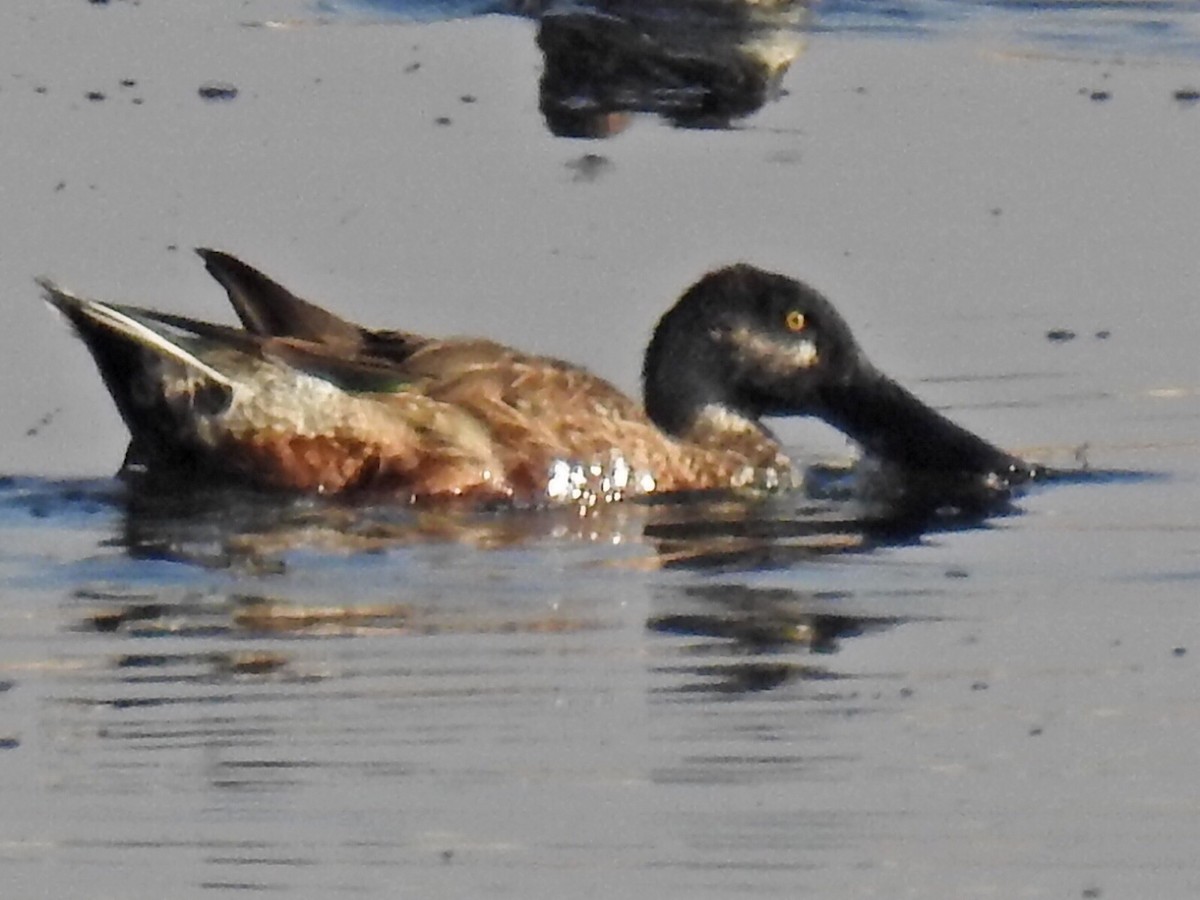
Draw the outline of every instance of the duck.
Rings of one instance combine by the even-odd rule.
[[[597,503],[686,492],[787,490],[803,481],[764,417],[817,416],[890,467],[922,477],[970,478],[1005,488],[1037,478],[1040,469],[953,422],[871,364],[833,303],[802,281],[742,262],[711,271],[690,286],[657,323],[644,356],[642,404],[582,367],[480,338],[439,338],[357,325],[301,297],[228,252],[198,248],[206,269],[224,289],[242,327],[79,296],[40,278],[44,299],[62,314],[89,350],[131,436],[121,474],[167,476],[188,483],[233,482],[264,490],[349,497],[389,497],[412,503],[457,500],[522,504]]]

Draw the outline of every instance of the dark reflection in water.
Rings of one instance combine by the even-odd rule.
[[[840,601],[849,599],[848,594],[807,592],[777,588],[754,588],[735,583],[698,585],[682,588],[681,597],[671,597],[672,613],[650,616],[647,625],[653,630],[669,634],[721,639],[728,642],[733,652],[755,654],[782,652],[799,645],[818,653],[835,653],[841,639],[887,628],[905,620],[897,617],[869,617],[840,614],[830,611]],[[691,601],[696,609],[686,612],[681,610],[682,600]],[[711,649],[711,644],[705,643],[703,653]]]
[[[1011,492],[971,478],[958,482],[895,477],[895,473],[816,466],[807,471],[804,491],[771,495],[671,494],[647,503],[602,504],[585,510],[572,507],[530,508],[352,503],[321,498],[283,496],[230,486],[201,487],[169,480],[101,480],[86,482],[50,482],[37,479],[0,479],[0,524],[22,524],[27,517],[57,528],[90,521],[115,522],[114,533],[104,542],[131,560],[269,576],[303,565],[307,554],[320,558],[378,557],[413,546],[456,544],[483,550],[519,549],[557,543],[635,544],[654,555],[636,563],[643,568],[738,569],[785,568],[826,555],[912,542],[931,531],[982,527],[988,519],[1014,512]],[[1104,474],[1053,472],[1042,481],[1098,477]]]
[[[591,0],[585,3],[562,0],[512,0],[508,2],[457,0],[363,0],[360,6],[388,10],[417,20],[500,13],[532,18],[537,21],[537,42],[545,60],[539,84],[540,107],[548,129],[559,137],[605,138],[624,130],[634,113],[656,114],[675,126],[687,128],[728,128],[780,95],[782,78],[803,47],[802,31],[809,17],[809,0],[767,0],[761,3],[738,0]]]
[[[906,617],[856,614],[836,611],[840,602],[852,600],[850,595],[775,588],[753,588],[736,582],[687,586],[656,598],[669,612],[651,614],[646,625],[655,632],[696,639],[685,643],[677,651],[686,661],[660,665],[658,672],[673,677],[686,676],[684,683],[663,689],[678,693],[723,694],[737,695],[772,690],[795,680],[825,681],[838,677],[824,666],[787,659],[786,655],[800,649],[816,655],[836,653],[840,641],[872,632],[882,631],[907,621]]]
[[[673,497],[655,504],[616,504],[594,509],[484,509],[348,504],[308,498],[284,498],[232,488],[199,489],[133,480],[60,483],[8,478],[0,487],[0,524],[15,528],[39,521],[48,529],[89,528],[98,532],[100,552],[67,559],[57,566],[29,566],[9,580],[38,589],[68,589],[83,612],[77,625],[91,631],[140,637],[208,638],[293,635],[524,633],[567,632],[601,627],[590,617],[558,614],[543,603],[470,604],[446,600],[438,581],[446,571],[469,581],[505,572],[514,598],[542,596],[557,587],[553,576],[561,554],[585,570],[645,574],[673,569],[710,574],[797,568],[828,558],[916,541],[931,531],[982,527],[990,517],[1012,513],[1009,495],[995,492],[904,493],[863,503],[846,469],[812,469],[807,492],[763,497]],[[682,608],[653,613],[647,624],[652,631],[730,639],[757,652],[799,645],[823,653],[872,624],[827,611],[815,615],[794,591],[783,596],[730,587],[694,586],[655,591],[655,603],[675,596]],[[286,658],[274,653],[130,653],[117,664],[122,670],[191,667],[191,680],[274,674],[286,669]]]
[[[552,8],[539,18],[537,40],[545,61],[539,87],[540,106],[548,128],[557,136],[605,138],[625,128],[629,113],[655,113],[676,126],[690,128],[728,128],[736,120],[748,116],[779,95],[783,75],[804,47],[799,29],[807,7],[796,2],[755,5],[723,2],[640,2],[636,0],[600,0],[594,4]]]

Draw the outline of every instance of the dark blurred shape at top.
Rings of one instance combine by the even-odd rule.
[[[526,3],[521,11],[539,17],[538,43],[546,59],[540,85],[540,106],[549,130],[562,137],[603,138],[619,132],[628,124],[630,113],[656,113],[680,128],[726,128],[779,95],[781,78],[804,46],[800,28],[807,16],[807,3],[789,0],[595,0],[590,3]]]

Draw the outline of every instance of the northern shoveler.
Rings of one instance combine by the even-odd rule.
[[[379,492],[407,499],[454,497],[487,500],[595,502],[660,492],[789,486],[794,478],[791,464],[761,418],[774,415],[818,415],[888,463],[919,473],[979,476],[1004,486],[1033,478],[1037,469],[948,420],[871,366],[834,307],[818,291],[790,278],[740,263],[705,275],[659,320],[644,360],[644,409],[603,379],[560,360],[529,355],[483,339],[436,340],[405,332],[368,330],[314,306],[229,254],[201,248],[206,268],[225,288],[244,329],[74,296],[43,279],[45,295],[85,341],[132,435],[125,469],[227,478],[265,487],[313,493]]]

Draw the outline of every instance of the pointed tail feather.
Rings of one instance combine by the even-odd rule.
[[[133,307],[120,306],[80,297],[61,288],[47,278],[40,278],[36,281],[42,287],[46,301],[60,311],[71,323],[94,354],[99,343],[118,344],[145,349],[161,357],[172,360],[226,388],[231,388],[234,382],[186,349],[150,316]]]
[[[182,422],[178,404],[167,399],[164,367],[154,362],[167,362],[177,375],[191,375],[175,381],[187,391],[192,409],[201,406],[213,411],[227,407],[233,396],[234,381],[197,356],[185,343],[200,344],[204,337],[188,337],[186,329],[174,331],[140,310],[78,297],[46,279],[37,279],[47,302],[64,315],[87,347],[131,435],[131,443],[122,472],[159,464],[186,472],[202,461],[181,436]]]

